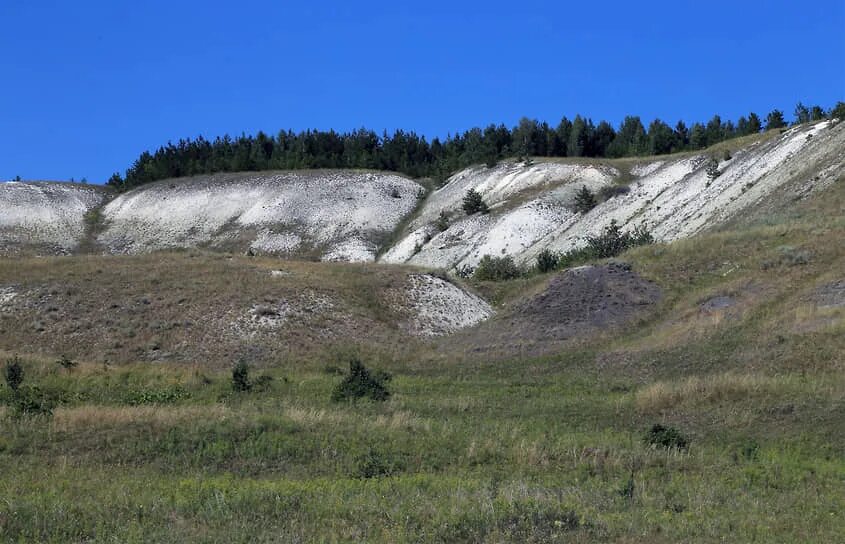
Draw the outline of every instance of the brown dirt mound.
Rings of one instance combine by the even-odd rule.
[[[586,266],[570,269],[553,279],[546,290],[522,303],[513,311],[513,316],[519,320],[532,325],[539,337],[569,338],[588,328],[605,328],[622,324],[644,307],[654,304],[660,297],[660,289],[654,284],[642,278],[631,270],[630,264],[613,263],[603,266]]]
[[[518,304],[501,316],[467,333],[467,340],[473,351],[505,356],[517,353],[528,356],[550,353],[556,346],[565,341],[622,325],[660,300],[662,291],[656,284],[639,276],[626,263],[611,263],[606,265],[586,266],[570,269],[553,278],[544,291]]]

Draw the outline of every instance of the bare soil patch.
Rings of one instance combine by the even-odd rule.
[[[461,341],[473,351],[486,352],[495,357],[504,357],[516,354],[531,356],[548,354],[565,341],[621,326],[650,309],[661,299],[661,290],[656,284],[640,276],[626,263],[611,263],[604,265],[576,267],[563,272],[552,279],[545,290],[518,303],[510,309],[503,312],[501,316],[466,333]]]

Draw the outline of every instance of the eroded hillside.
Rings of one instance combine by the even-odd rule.
[[[65,254],[73,251],[135,254],[164,249],[201,248],[330,261],[365,262],[404,263],[442,269],[473,268],[484,255],[512,255],[517,262],[530,264],[541,250],[566,251],[584,245],[587,237],[598,234],[613,221],[628,230],[644,225],[659,242],[680,239],[800,199],[831,184],[845,169],[845,123],[825,121],[724,143],[699,153],[640,159],[550,159],[534,164],[504,162],[494,167],[476,166],[459,172],[421,202],[425,194],[423,186],[398,174],[360,171],[315,171],[224,174],[169,180],[142,186],[117,196],[99,208],[105,193],[87,186],[18,183],[0,184],[0,247],[4,253]],[[490,208],[490,213],[466,216],[461,201],[469,189],[476,189]],[[598,205],[585,214],[574,210],[575,194],[585,187],[598,196]]]
[[[0,255],[28,252],[36,252],[50,254],[65,254],[73,251],[79,247],[86,235],[86,214],[101,204],[107,194],[99,188],[84,185],[44,182],[10,182],[0,184]]]
[[[403,176],[386,173],[331,171],[263,173],[203,176],[171,182],[165,181],[140,188],[121,195],[106,205],[103,211],[105,229],[96,240],[111,253],[138,253],[161,249],[192,247],[250,250],[266,254],[308,256],[323,260],[356,262],[373,260],[381,242],[415,206],[423,188]]]
[[[428,198],[417,219],[409,224],[402,239],[381,257],[383,262],[402,262],[438,268],[474,267],[484,255],[511,255],[519,262],[530,263],[541,250],[565,251],[584,245],[588,236],[595,236],[614,220],[628,230],[643,224],[661,242],[687,237],[724,223],[787,193],[793,200],[830,185],[845,169],[845,124],[825,121],[814,125],[795,127],[775,137],[765,138],[731,151],[724,146],[701,153],[646,161],[601,161],[560,164],[546,162],[528,166],[509,162],[492,168],[476,167],[458,173]],[[462,198],[470,188],[480,192],[492,213],[467,216],[461,208]],[[582,186],[606,197],[588,213],[577,213],[574,208],[575,195]],[[718,176],[708,171],[711,159],[717,161]]]

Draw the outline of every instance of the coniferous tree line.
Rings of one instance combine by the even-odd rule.
[[[201,137],[170,142],[153,153],[144,151],[123,176],[116,172],[107,183],[119,189],[126,189],[161,179],[224,172],[326,168],[357,168],[394,171],[414,177],[431,177],[441,182],[455,171],[474,164],[485,163],[490,166],[509,156],[527,160],[532,156],[557,157],[605,157],[610,158],[664,154],[699,149],[733,138],[787,126],[783,112],[774,109],[764,120],[753,112],[735,121],[724,121],[717,114],[706,123],[695,123],[688,127],[682,120],[673,127],[658,119],[645,126],[638,116],[627,116],[617,129],[605,120],[598,123],[579,115],[571,120],[565,117],[556,126],[526,118],[510,129],[503,125],[492,125],[429,141],[423,136],[401,130],[380,135],[371,130],[363,129],[345,133],[311,130],[302,132],[282,131],[275,136],[264,134],[219,137],[211,141]],[[845,103],[839,103],[829,113],[819,106],[807,107],[800,103],[795,108],[795,124],[845,114]]]

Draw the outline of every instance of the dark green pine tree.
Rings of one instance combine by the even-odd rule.
[[[578,157],[584,156],[586,150],[588,137],[587,126],[586,122],[580,115],[576,115],[575,121],[573,121],[568,142],[567,156]]]
[[[795,107],[794,114],[794,124],[803,124],[809,122],[811,118],[810,111],[802,102],[798,102]]]
[[[766,124],[766,130],[778,129],[786,126],[786,121],[785,123],[783,112],[779,110],[775,109],[767,115]]]
[[[759,133],[762,129],[762,123],[759,117],[755,112],[749,113],[747,130],[747,134],[755,134]]]
[[[574,207],[575,211],[579,213],[586,213],[593,209],[597,204],[593,194],[584,184],[575,196]]]

